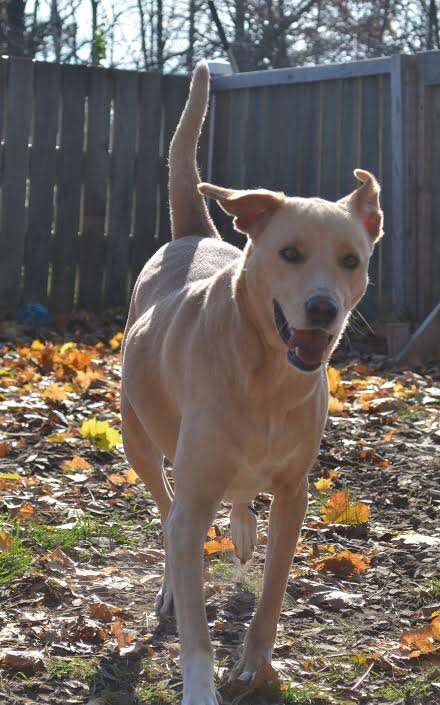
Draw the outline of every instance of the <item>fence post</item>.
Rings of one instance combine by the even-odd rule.
[[[391,235],[393,243],[393,264],[391,273],[392,283],[392,304],[396,319],[403,316],[416,316],[416,249],[415,245],[417,193],[416,182],[417,147],[416,138],[416,96],[417,78],[415,57],[403,55],[393,55],[391,59],[390,86],[391,120],[391,148],[392,224]]]

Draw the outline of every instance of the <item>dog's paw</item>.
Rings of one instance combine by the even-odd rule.
[[[241,685],[249,687],[278,679],[278,675],[271,665],[271,652],[268,648],[267,650],[246,650],[241,658],[228,676],[228,680],[229,684]]]
[[[235,553],[243,564],[250,560],[257,542],[257,523],[256,516],[247,504],[240,504],[234,503],[230,515],[231,537],[235,547]]]
[[[155,611],[157,615],[160,619],[164,619],[172,617],[174,613],[174,606],[173,595],[171,587],[169,581],[165,579],[157,595],[155,602]]]

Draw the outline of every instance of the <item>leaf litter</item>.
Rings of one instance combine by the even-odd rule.
[[[79,315],[63,324],[61,333],[30,336],[17,328],[14,339],[3,336],[0,366],[0,697],[2,703],[98,703],[108,705],[179,703],[181,688],[178,638],[174,622],[159,624],[154,613],[154,601],[165,565],[158,510],[135,471],[127,466],[121,446],[118,392],[122,318]],[[440,703],[440,578],[438,570],[439,444],[438,368],[392,369],[380,355],[364,355],[328,369],[331,412],[318,461],[311,473],[309,509],[287,588],[271,667],[262,663],[256,681],[233,695],[243,705],[397,703],[420,705]],[[243,637],[261,591],[270,497],[264,493],[256,498],[259,544],[245,571],[236,561],[229,533],[228,506],[224,504],[205,541],[207,614],[216,655],[216,674],[220,687],[242,648]]]

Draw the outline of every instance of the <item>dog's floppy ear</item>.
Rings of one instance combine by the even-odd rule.
[[[373,242],[379,241],[383,234],[383,213],[380,207],[380,187],[375,177],[370,172],[360,169],[354,169],[354,175],[361,184],[356,190],[339,201],[339,204],[343,205],[359,218],[370,236]]]
[[[215,185],[206,183],[200,183],[197,188],[200,193],[216,200],[223,210],[234,217],[233,223],[236,230],[240,232],[255,236],[260,232],[267,219],[284,201],[285,194],[264,189],[246,190],[236,190],[219,187]]]

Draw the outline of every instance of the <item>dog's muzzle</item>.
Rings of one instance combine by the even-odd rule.
[[[325,354],[331,341],[333,336],[321,328],[299,329],[295,329],[290,327],[280,304],[275,299],[273,302],[274,314],[274,318],[277,330],[281,338],[287,347],[287,357],[289,362],[297,368],[303,371],[312,372],[318,369],[325,359]]]

